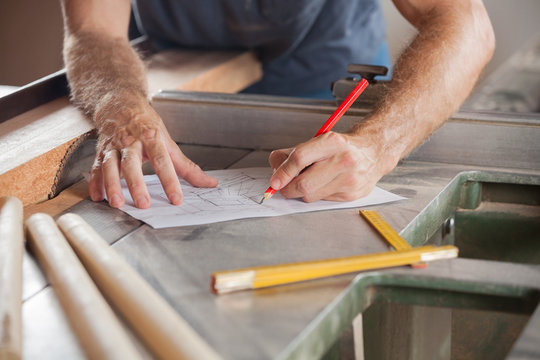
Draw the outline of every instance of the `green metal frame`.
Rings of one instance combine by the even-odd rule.
[[[540,300],[540,273],[525,278],[530,279],[519,283],[497,280],[493,273],[500,270],[500,262],[466,259],[451,260],[455,269],[466,268],[475,268],[474,272],[455,272],[443,267],[431,266],[420,274],[412,269],[394,269],[359,274],[348,288],[321,312],[318,317],[280,354],[279,359],[305,359],[320,358],[333,348],[342,332],[350,325],[356,316],[378,301],[452,308],[480,309],[530,314],[534,312]],[[540,185],[540,176],[528,175],[520,175],[498,172],[469,171],[460,173],[401,231],[401,235],[413,246],[418,246],[426,243],[439,231],[447,219],[453,216],[458,209],[475,209],[487,195],[483,192],[484,184]],[[517,274],[531,270],[525,265],[505,263],[503,272],[513,272]],[[539,200],[529,200],[518,192],[516,201],[520,202],[524,200],[534,203]]]

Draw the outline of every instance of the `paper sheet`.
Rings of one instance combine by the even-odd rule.
[[[371,194],[363,198],[349,202],[318,201],[311,203],[306,203],[298,199],[286,199],[278,193],[262,204],[258,204],[269,185],[269,180],[272,173],[270,168],[245,168],[210,171],[206,172],[219,180],[219,185],[215,188],[196,188],[181,180],[184,197],[183,203],[179,206],[171,205],[168,200],[156,175],[144,176],[151,199],[151,207],[147,209],[137,209],[134,205],[126,185],[122,180],[123,192],[127,203],[121,209],[133,217],[142,221],[157,229],[162,228],[205,224],[238,219],[275,216],[313,211],[359,207],[378,204],[400,200],[404,198],[376,187]]]

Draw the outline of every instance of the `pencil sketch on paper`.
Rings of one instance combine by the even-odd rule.
[[[211,211],[237,210],[239,209],[256,211],[261,209],[259,202],[261,193],[257,178],[253,177],[241,172],[222,178],[216,188],[195,188],[182,180],[182,187],[184,194],[184,204],[177,208],[176,214],[193,214]],[[167,200],[166,194],[162,190],[159,195],[164,199]]]
[[[220,182],[216,188],[196,188],[181,179],[184,198],[183,203],[178,206],[171,205],[166,196],[156,175],[144,176],[153,203],[149,209],[139,209],[135,208],[125,183],[122,184],[126,205],[121,209],[133,217],[145,222],[155,228],[195,225],[247,218],[274,216],[322,210],[360,207],[399,200],[403,198],[376,187],[371,194],[364,198],[349,202],[342,202],[320,201],[308,203],[293,199],[285,199],[278,193],[268,201],[259,204],[262,195],[268,186],[271,175],[271,168],[246,168],[244,169],[234,169],[209,171],[208,174],[217,178]]]

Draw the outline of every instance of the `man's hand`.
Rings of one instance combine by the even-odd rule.
[[[299,145],[293,149],[278,150],[270,155],[270,164],[277,169],[269,184],[287,197],[302,197],[306,202],[320,199],[335,200],[352,200],[369,193],[379,179],[394,168],[398,162],[420,144],[456,110],[470,92],[481,71],[492,55],[494,47],[494,37],[490,22],[481,0],[454,1],[450,0],[394,0],[395,5],[405,18],[418,29],[419,34],[399,58],[394,69],[393,80],[388,87],[385,96],[368,117],[353,127],[349,135],[329,133]]]
[[[100,201],[107,197],[111,206],[120,207],[125,203],[120,183],[121,175],[125,178],[136,207],[145,208],[150,207],[150,197],[143,178],[142,167],[143,162],[150,160],[170,202],[176,205],[181,204],[183,197],[178,175],[195,186],[212,187],[217,186],[217,180],[208,176],[196,165],[185,157],[169,135],[161,119],[148,102],[145,69],[138,55],[131,47],[127,38],[130,15],[130,0],[62,0],[65,30],[64,58],[73,101],[95,122],[99,135],[96,158],[91,171],[89,189],[92,200]]]
[[[100,201],[104,199],[105,193],[111,207],[121,207],[124,203],[120,182],[120,176],[124,177],[136,207],[141,208],[148,208],[150,204],[150,197],[143,179],[142,166],[143,162],[149,160],[158,176],[170,202],[175,205],[181,204],[183,197],[178,175],[195,186],[204,187],[213,187],[217,186],[217,180],[207,175],[195,164],[184,155],[176,144],[170,137],[159,116],[144,98],[137,100],[135,96],[132,103],[116,103],[114,107],[108,106],[103,110],[96,112],[95,118],[99,133],[96,159],[92,168],[89,186],[91,200]]]
[[[301,198],[308,203],[322,199],[336,201],[351,201],[367,195],[371,192],[378,180],[396,164],[397,160],[392,159],[381,151],[381,144],[376,139],[361,135],[347,134],[329,132],[299,145],[294,148],[276,150],[272,152],[269,158],[270,165],[276,170],[270,181],[270,187],[280,191],[282,195],[288,198]]]

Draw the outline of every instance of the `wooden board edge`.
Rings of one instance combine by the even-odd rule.
[[[53,217],[55,217],[85,199],[89,196],[88,189],[88,182],[85,180],[81,180],[63,191],[58,195],[50,200],[25,206],[24,211],[24,218],[26,219],[36,213],[46,213]]]
[[[199,91],[235,93],[249,86],[262,78],[262,67],[254,52],[250,51],[239,55],[226,62],[183,84],[176,89],[180,90]]]
[[[73,150],[74,146],[80,143],[81,139],[85,134],[77,137],[14,168],[0,175],[0,196],[14,195],[21,200],[24,206],[47,200],[50,194],[54,192],[59,173],[68,156]]]

